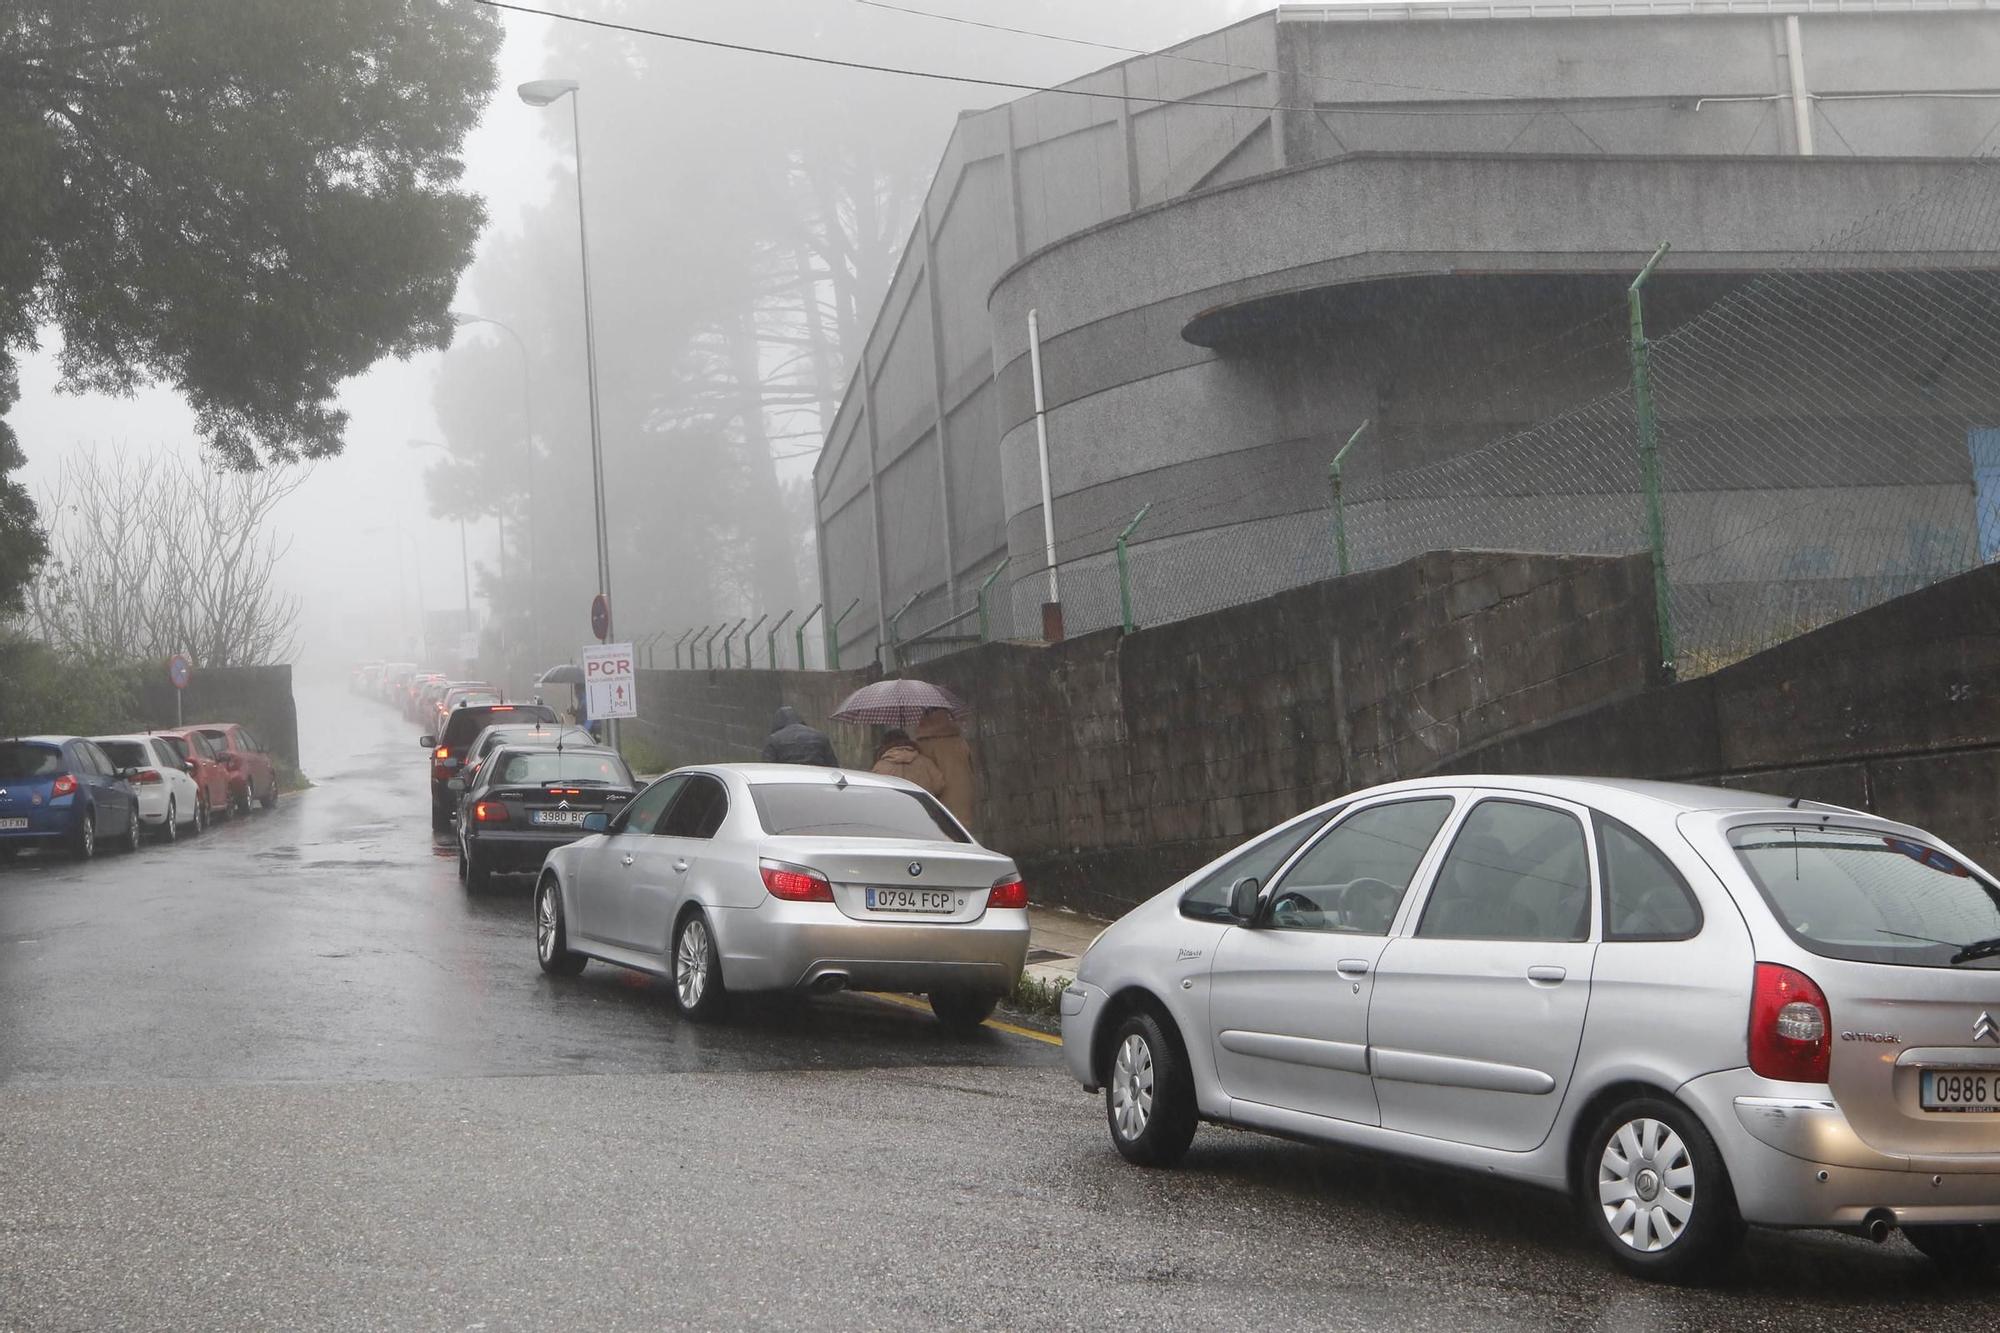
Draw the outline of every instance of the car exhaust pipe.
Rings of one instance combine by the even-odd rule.
[[[849,979],[846,974],[835,972],[827,972],[813,979],[809,988],[812,994],[829,994],[846,988]]]
[[[1879,1208],[1870,1211],[1863,1219],[1861,1229],[1864,1236],[1872,1242],[1879,1244],[1885,1242],[1895,1227],[1895,1218],[1893,1213],[1886,1209]]]

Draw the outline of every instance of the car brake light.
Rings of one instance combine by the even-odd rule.
[[[508,807],[502,802],[479,801],[475,805],[473,811],[475,822],[506,822],[510,817]]]
[[[130,780],[135,783],[146,785],[152,785],[159,784],[162,780],[161,774],[156,769],[142,769],[132,774]]]
[[[1823,1083],[1829,1079],[1831,1016],[1824,994],[1811,979],[1793,968],[1759,961],[1755,968],[1749,1037],[1749,1062],[1753,1072],[1762,1077],[1788,1082]]]
[[[436,748],[434,752],[434,759],[441,761],[446,760],[450,754],[449,748],[441,745]]]
[[[834,902],[830,882],[817,871],[770,860],[760,860],[760,871],[764,884],[771,895],[782,900],[796,902]]]
[[[68,774],[63,774],[55,778],[52,787],[52,796],[57,797],[72,795],[77,791],[77,783],[75,778]]]
[[[1003,879],[993,885],[987,903],[987,908],[1012,909],[1025,909],[1028,905],[1027,890],[1021,877],[1017,874]]]
[[[546,788],[544,792],[548,795],[559,796],[577,796],[582,794],[580,789]]]

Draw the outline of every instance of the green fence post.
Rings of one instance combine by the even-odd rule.
[[[1675,669],[1676,649],[1671,613],[1658,449],[1658,429],[1651,386],[1649,348],[1644,331],[1641,289],[1670,248],[1669,243],[1663,241],[1630,285],[1628,293],[1632,379],[1649,542],[1652,557],[1656,609],[1662,666],[1671,677]]]
[[[774,670],[779,669],[775,651],[775,642],[777,633],[790,618],[794,614],[795,608],[788,608],[783,615],[771,627],[767,634],[767,650],[768,668]]]
[[[988,595],[991,587],[1011,562],[1011,556],[1004,558],[979,586],[977,597],[980,642],[990,642]]]
[[[841,614],[827,623],[826,650],[826,658],[829,670],[839,670],[839,634],[840,626],[851,612],[858,606],[861,599],[857,596]]]
[[[1116,555],[1120,586],[1123,633],[1131,634],[1135,628],[1132,610],[1127,547],[1128,539],[1145,517],[1150,508],[1148,501],[1121,532],[1116,540]]]
[[[1332,532],[1336,550],[1338,575],[1345,576],[1351,571],[1344,515],[1343,463],[1346,456],[1368,429],[1371,420],[1365,418],[1329,464],[1329,479],[1332,495]]]
[[[704,640],[706,669],[714,670],[713,651],[714,640],[725,626],[721,624],[717,624]]]
[[[690,629],[674,642],[673,649],[674,669],[681,670],[681,645],[697,632],[695,629]]]
[[[799,623],[795,631],[799,670],[804,671],[807,667],[805,644],[805,630],[813,619],[819,615],[823,607],[823,602],[814,606]]]
[[[754,669],[754,635],[769,619],[769,613],[765,612],[744,632],[745,654],[745,669]]]
[[[888,645],[895,660],[896,667],[899,671],[902,665],[900,647],[901,642],[900,625],[901,619],[923,595],[921,591],[912,595],[889,619],[890,641]]]
[[[741,619],[723,635],[725,655],[724,670],[733,669],[733,659],[732,655],[733,639],[736,634],[748,621],[747,615]]]

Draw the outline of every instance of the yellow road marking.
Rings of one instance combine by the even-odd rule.
[[[1062,1045],[1061,1037],[990,1018],[983,1025],[1003,1032],[1058,1046]],[[931,1007],[926,1001],[900,994],[879,992],[862,992],[873,998],[913,1009],[929,1012]]]

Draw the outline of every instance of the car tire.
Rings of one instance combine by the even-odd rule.
[[[566,922],[563,913],[560,890],[554,875],[541,879],[536,895],[537,943],[538,961],[542,970],[550,976],[573,977],[580,973],[589,961],[584,955],[570,951],[567,947]]]
[[[82,815],[72,846],[73,858],[81,862],[93,859],[96,851],[96,828],[94,811],[86,810]]]
[[[246,783],[243,794],[239,797],[232,788],[231,797],[231,810],[232,816],[244,816],[250,812],[251,806],[248,783]]]
[[[1666,1282],[1699,1282],[1719,1276],[1745,1231],[1724,1162],[1710,1135],[1694,1115],[1676,1103],[1657,1097],[1638,1097],[1609,1108],[1584,1141],[1576,1174],[1578,1204],[1586,1225],[1621,1267],[1635,1276]]]
[[[468,869],[468,860],[463,840],[462,838],[457,840],[457,874],[462,884],[466,881]]]
[[[945,990],[930,993],[928,999],[938,1022],[947,1030],[957,1035],[969,1035],[977,1031],[997,1006],[999,997],[991,993],[981,993],[958,990]]]
[[[130,811],[127,828],[123,841],[123,850],[130,853],[137,853],[143,845],[143,831],[141,819],[135,802]]]
[[[170,796],[166,819],[163,826],[161,836],[163,841],[170,844],[177,842],[179,837],[179,826],[177,804],[177,799]]]
[[[276,788],[275,776],[267,781],[267,789],[261,800],[261,805],[266,812],[273,811],[278,807],[279,795]]]
[[[431,820],[431,829],[434,834],[449,832],[453,828],[453,823],[450,809],[433,803]]]
[[[481,856],[476,846],[464,850],[462,854],[464,859],[464,881],[466,890],[470,893],[477,894],[485,892],[491,887],[492,873],[490,866]]]
[[[698,909],[684,914],[675,930],[670,955],[671,977],[675,1002],[683,1015],[696,1022],[707,1022],[720,1018],[727,1003],[718,949],[708,920]]]
[[[197,801],[195,819],[195,831],[197,835],[205,833],[211,825],[211,816],[208,802],[204,796],[198,796]]]
[[[1903,1234],[1915,1248],[1939,1268],[1952,1275],[1964,1277],[1988,1277],[2000,1268],[2000,1226],[1972,1224],[1940,1224],[1903,1227]]]
[[[1116,1150],[1127,1160],[1140,1166],[1165,1167],[1174,1165],[1186,1154],[1199,1120],[1191,1073],[1181,1049],[1152,1013],[1141,1011],[1128,1016],[1115,1031],[1104,1082],[1107,1121]]]

